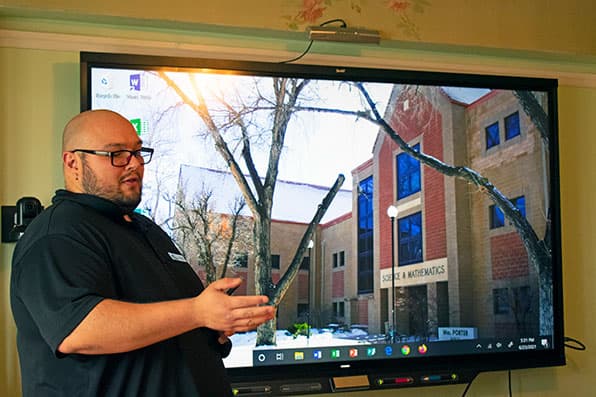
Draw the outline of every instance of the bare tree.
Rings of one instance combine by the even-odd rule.
[[[225,277],[232,260],[232,250],[235,244],[243,251],[249,252],[250,246],[249,230],[252,222],[240,215],[246,204],[241,197],[237,197],[230,206],[229,213],[224,214],[213,211],[213,194],[211,190],[204,188],[188,200],[184,189],[180,189],[175,203],[177,209],[173,229],[176,240],[180,241],[186,258],[196,258],[196,262],[192,259],[190,263],[196,263],[195,271],[198,271],[200,266],[204,266],[207,285],[219,278]]]
[[[434,169],[447,176],[458,178],[474,185],[495,203],[514,227],[520,236],[531,262],[539,276],[540,334],[545,335],[552,333],[552,262],[551,253],[548,241],[539,238],[532,226],[515,205],[487,178],[469,167],[450,165],[434,157],[417,150],[406,142],[380,113],[374,100],[371,96],[363,83],[353,83],[364,99],[368,110],[350,110],[330,108],[308,107],[301,107],[300,111],[328,112],[355,117],[367,120],[377,125],[405,152],[425,165]],[[544,111],[533,111],[537,106],[542,109],[535,97],[531,97],[517,93],[518,98],[523,97],[522,106],[526,112],[532,112],[530,118],[541,125],[538,126],[543,141],[548,132]]]
[[[152,173],[145,176],[144,189],[150,190],[152,194],[144,195],[152,200],[143,202],[141,210],[161,227],[167,230],[171,230],[171,223],[175,206],[175,193],[172,188],[178,175],[178,170],[170,166],[176,140],[171,138],[171,134],[165,132],[171,125],[173,120],[179,117],[179,111],[182,107],[182,103],[177,103],[164,109],[156,108],[149,119],[139,120],[139,129],[144,145],[157,148],[152,159],[152,165],[146,169]]]
[[[159,76],[175,91],[182,101],[192,108],[202,120],[218,151],[228,166],[252,214],[254,223],[253,236],[255,256],[255,286],[257,294],[267,295],[272,305],[279,305],[298,272],[301,261],[316,226],[321,220],[344,180],[344,176],[340,175],[321,203],[304,233],[291,263],[276,285],[273,281],[271,261],[271,215],[280,159],[287,129],[301,95],[309,80],[290,78],[272,78],[272,97],[261,95],[259,86],[255,85],[255,101],[247,105],[241,100],[235,104],[220,95],[212,93],[221,107],[221,114],[208,108],[204,92],[191,74],[192,97],[164,72],[160,72]],[[264,178],[260,176],[254,161],[251,146],[253,140],[264,141],[264,131],[269,137],[269,154],[267,167]],[[276,320],[274,319],[258,327],[256,345],[275,345]],[[252,118],[257,111],[269,111],[270,125],[256,127],[256,134]],[[240,146],[240,157],[247,169],[249,181],[243,172],[233,149],[234,143]],[[225,140],[224,133],[233,131],[238,132],[238,138],[235,143],[232,139]]]
[[[534,124],[537,128],[542,139],[545,145],[548,147],[550,136],[548,125],[548,117],[546,112],[534,95],[528,91],[521,91],[514,91],[514,95],[517,97],[525,112],[531,119]]]
[[[518,232],[540,280],[540,330],[543,335],[552,331],[552,274],[551,253],[547,242],[539,238],[531,225],[511,201],[487,178],[469,167],[448,164],[409,145],[381,115],[363,83],[354,83],[364,102],[363,109],[352,110],[306,106],[300,100],[309,81],[295,78],[272,78],[272,95],[261,95],[261,86],[255,85],[253,103],[245,103],[241,100],[237,103],[227,100],[223,94],[213,96],[221,107],[218,111],[209,108],[203,92],[191,75],[190,79],[194,88],[191,96],[163,71],[158,75],[174,90],[184,103],[191,107],[202,120],[218,151],[228,166],[240,189],[254,220],[253,234],[255,254],[255,285],[257,293],[269,296],[271,304],[278,305],[297,274],[300,262],[314,230],[343,182],[341,174],[320,205],[303,235],[290,266],[276,285],[272,280],[270,251],[271,245],[271,212],[280,159],[286,132],[291,119],[298,112],[302,111],[335,113],[367,120],[379,126],[403,151],[427,166],[447,176],[458,178],[474,185],[495,203]],[[548,131],[544,114],[534,111],[538,102],[534,97],[518,95],[525,111],[533,113],[529,116],[538,126],[544,141]],[[254,161],[251,146],[254,142],[267,142],[270,152],[264,178],[260,176]],[[275,320],[258,328],[257,346],[275,344]],[[270,116],[268,124],[256,119],[255,113],[266,110]],[[243,174],[239,160],[243,161],[249,175]],[[236,133],[235,139],[229,139],[231,130]]]

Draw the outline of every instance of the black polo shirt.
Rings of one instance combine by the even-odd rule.
[[[21,368],[23,396],[160,396],[230,396],[231,392],[215,331],[199,329],[153,345],[126,353],[103,355],[59,354],[57,347],[99,302],[106,298],[130,302],[147,303],[196,296],[204,289],[199,279],[168,236],[147,217],[131,213],[132,222],[125,221],[121,209],[110,201],[94,196],[58,190],[53,200],[53,204],[31,223],[15,248],[11,280],[11,305],[17,328],[17,343]]]

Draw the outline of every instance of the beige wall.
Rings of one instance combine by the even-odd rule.
[[[150,1],[142,9],[127,7],[126,2],[91,2],[53,1],[50,11],[28,9],[48,7],[43,0],[31,1],[1,1],[0,10],[0,205],[13,205],[20,196],[35,195],[47,206],[54,189],[62,184],[59,151],[62,124],[79,110],[78,50],[136,52],[177,55],[212,56],[243,59],[280,60],[294,56],[306,44],[303,35],[285,32],[278,16],[283,14],[282,5],[293,3],[289,0],[272,9],[265,6],[265,0],[254,2],[206,2],[200,12],[189,12],[192,1],[179,1],[183,8],[161,6],[162,2]],[[393,40],[376,47],[338,44],[316,44],[306,62],[538,76],[560,78],[559,100],[561,181],[566,334],[582,340],[592,349],[596,346],[596,322],[592,306],[596,299],[596,270],[593,259],[596,255],[593,202],[596,198],[596,167],[592,164],[596,146],[596,49],[593,1],[555,2],[529,1],[519,8],[513,7],[520,2],[496,2],[485,9],[466,0],[430,5],[421,16],[411,16],[421,28],[419,39],[400,37],[399,30],[384,19],[386,11],[373,11],[351,16],[352,24],[384,30]],[[513,393],[517,396],[566,396],[570,391],[580,396],[593,394],[592,378],[596,377],[596,357],[593,353],[569,351],[566,367],[513,371]],[[0,396],[20,396],[15,344],[15,331],[9,306],[8,285],[13,244],[0,244]],[[467,395],[474,396],[506,395],[506,373],[499,372],[480,375]],[[460,396],[464,386],[455,386],[371,393],[367,392],[345,394],[351,396]],[[69,9],[73,4],[84,8],[84,18],[58,9]],[[178,20],[194,24],[169,24],[149,18]],[[108,19],[111,9],[127,19]],[[514,15],[518,24],[506,25],[507,15]],[[489,30],[483,23],[488,17],[496,21]],[[545,52],[510,51],[528,48]],[[224,14],[224,10],[239,10],[234,15]],[[583,54],[581,58],[571,58],[568,53]]]
[[[22,15],[25,11],[29,16],[50,12],[52,17],[66,15],[70,18],[85,16],[86,20],[113,21],[115,17],[124,19],[128,23],[139,23],[147,19],[153,20],[152,25],[169,26],[186,29],[206,29],[210,32],[240,28],[283,30],[301,32],[308,26],[315,25],[334,18],[343,18],[350,27],[363,27],[380,31],[383,39],[417,42],[450,44],[499,48],[552,51],[596,56],[596,43],[594,39],[594,16],[596,12],[596,2],[589,0],[546,1],[542,0],[508,1],[479,1],[459,0],[416,2],[419,6],[415,7],[412,0],[393,2],[385,0],[312,0],[308,2],[301,0],[285,0],[281,1],[261,0],[244,1],[178,0],[168,3],[157,0],[144,0],[141,5],[134,1],[106,0],[95,2],[64,0],[1,0],[0,4],[6,6],[4,13]],[[410,3],[409,7],[398,10],[390,8],[391,3]],[[304,3],[315,5],[311,9],[303,8]],[[301,11],[306,18],[300,18]]]

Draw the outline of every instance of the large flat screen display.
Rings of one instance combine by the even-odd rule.
[[[277,308],[277,318],[254,331],[232,336],[234,346],[225,363],[239,393],[285,395],[468,382],[480,371],[564,364],[557,138],[556,81],[547,79],[450,74],[409,71],[91,53],[81,53],[81,109],[113,109],[130,119],[146,146],[155,148],[154,160],[146,166],[143,195],[138,211],[153,219],[172,236],[205,285],[221,277],[241,277],[244,281],[237,294],[266,294]]]

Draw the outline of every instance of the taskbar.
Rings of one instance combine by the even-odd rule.
[[[380,343],[368,343],[356,342],[352,345],[313,347],[308,346],[288,348],[257,348],[252,351],[252,358],[253,366],[267,366],[311,363],[342,362],[382,359],[434,356],[443,356],[521,351],[553,349],[552,336],[527,336],[519,338],[500,338],[465,340],[421,341],[412,341]]]

